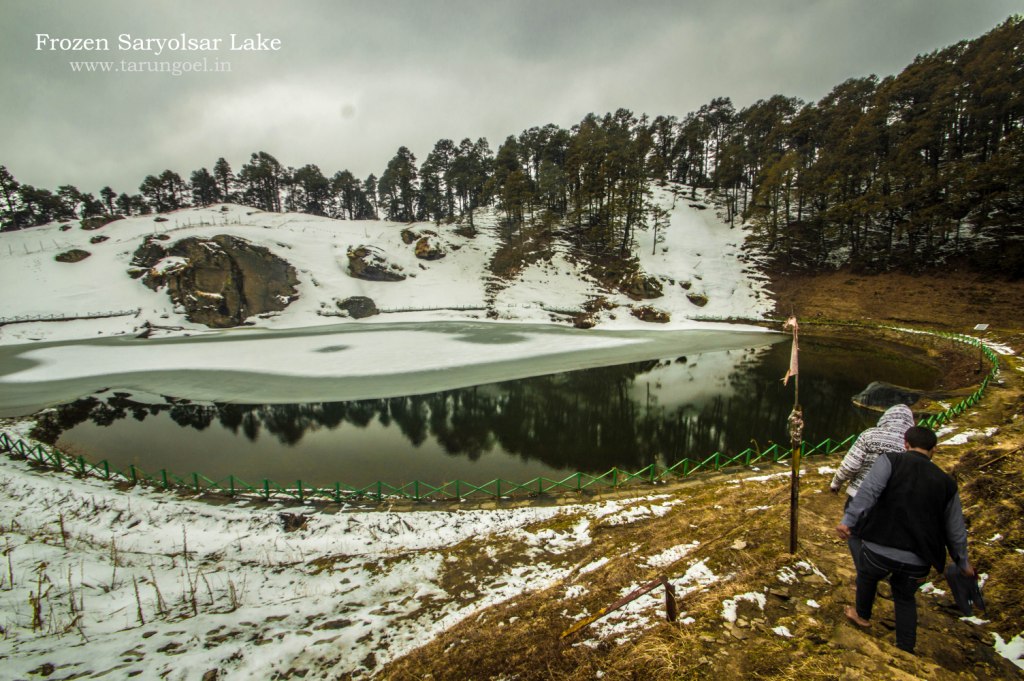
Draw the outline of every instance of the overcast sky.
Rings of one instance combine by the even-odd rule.
[[[570,127],[589,112],[603,113],[623,107],[638,113],[685,115],[718,96],[729,96],[737,109],[777,93],[815,102],[848,77],[896,74],[916,56],[985,33],[1014,13],[1024,13],[1024,0],[499,0],[221,1],[3,0],[0,10],[0,161],[22,182],[49,188],[68,183],[94,193],[105,185],[133,194],[144,177],[171,168],[184,177],[224,156],[237,171],[254,150],[268,151],[286,166],[316,163],[327,176],[346,167],[357,175],[380,174],[399,146],[408,146],[421,162],[439,138],[488,137],[494,150],[506,136],[546,122]],[[166,51],[120,49],[122,33],[132,40],[181,37],[220,40],[218,51]],[[194,62],[206,58],[208,65],[230,63],[230,73],[124,73],[125,62]],[[254,37],[280,41],[280,49],[255,52],[231,50],[231,33],[237,44]],[[74,73],[71,61],[109,61],[121,72]],[[89,38],[106,39],[108,50],[64,50]],[[40,48],[39,33],[65,42]]]

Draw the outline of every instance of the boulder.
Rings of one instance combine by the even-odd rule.
[[[641,273],[635,273],[623,279],[620,285],[620,289],[633,300],[651,299],[663,296],[663,288],[661,282],[655,278],[646,276]]]
[[[361,246],[347,250],[349,274],[355,278],[369,281],[392,282],[405,280],[406,276],[400,272],[397,266],[388,263],[383,253],[377,248],[370,246]]]
[[[921,398],[921,392],[883,382],[876,381],[869,384],[863,391],[852,398],[855,404],[862,407],[878,409],[886,409],[897,404],[913,405]]]
[[[404,244],[410,245],[426,236],[437,237],[437,232],[430,230],[423,229],[418,231],[410,228],[403,228],[400,233],[401,238]]]
[[[688,293],[687,298],[691,303],[699,307],[705,307],[709,301],[708,297],[704,294],[698,293]]]
[[[71,250],[61,253],[55,256],[55,260],[64,263],[72,263],[79,262],[89,257],[92,254],[87,251],[79,249],[71,249]]]
[[[336,303],[338,308],[347,312],[352,318],[359,319],[368,317],[380,314],[380,310],[376,306],[373,300],[368,297],[362,296],[352,296]]]
[[[589,329],[596,326],[596,321],[592,314],[583,313],[572,316],[572,322],[574,327],[580,329]]]
[[[110,237],[103,235],[97,235],[90,238],[90,243],[95,244],[101,243],[108,240]]]
[[[111,222],[124,219],[124,216],[120,215],[105,215],[101,216],[94,216],[87,218],[85,218],[80,221],[81,229],[89,231],[98,229]]]
[[[667,312],[648,306],[631,307],[631,314],[642,321],[653,323],[666,323],[670,321],[670,316]]]
[[[416,242],[415,251],[416,257],[421,259],[431,261],[443,258],[447,255],[442,249],[435,239],[429,236],[423,236]]]
[[[151,267],[142,282],[155,291],[165,286],[173,302],[184,308],[189,320],[216,328],[223,328],[242,325],[249,316],[282,310],[297,297],[297,274],[291,265],[265,248],[233,236],[220,235],[209,238],[190,237],[177,242],[165,250],[165,256]]]

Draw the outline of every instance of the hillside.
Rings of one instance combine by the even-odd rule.
[[[741,264],[742,231],[725,226],[700,200],[675,199],[669,190],[656,190],[656,199],[670,214],[654,248],[652,232],[639,232],[636,245],[641,271],[661,289],[660,296],[638,301],[592,277],[590,263],[575,259],[557,244],[528,263],[494,275],[492,265],[502,249],[508,247],[494,216],[478,215],[475,236],[453,225],[336,220],[299,214],[269,213],[234,205],[179,210],[165,215],[132,217],[87,230],[74,223],[60,223],[4,234],[0,244],[0,288],[20,294],[0,302],[0,317],[72,316],[123,310],[134,313],[106,319],[47,323],[18,323],[0,327],[0,344],[141,332],[149,325],[156,335],[206,330],[206,325],[191,321],[184,309],[172,302],[165,289],[153,291],[128,274],[138,250],[149,236],[165,247],[192,237],[233,236],[266,250],[291,264],[297,275],[296,294],[283,310],[246,318],[246,326],[270,329],[297,328],[339,323],[351,319],[337,304],[355,296],[369,297],[383,314],[367,321],[482,319],[572,323],[572,316],[592,309],[592,322],[603,328],[694,328],[693,317],[759,316],[770,305],[761,280]],[[351,276],[349,253],[363,247],[405,279],[401,281],[369,281]],[[649,305],[671,318],[664,324],[642,322],[630,312]],[[416,257],[416,243],[423,240],[443,255],[429,259]],[[89,257],[77,262],[58,262],[57,255],[76,250],[86,251]],[[180,264],[180,259],[167,257],[154,266],[158,271]],[[218,291],[198,292],[213,297]]]

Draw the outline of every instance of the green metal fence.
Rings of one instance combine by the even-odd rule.
[[[282,486],[266,478],[255,486],[233,475],[216,481],[196,472],[182,478],[164,469],[149,474],[133,464],[124,470],[113,468],[107,460],[94,463],[40,443],[30,443],[6,432],[0,432],[0,449],[11,456],[26,459],[36,464],[83,477],[88,476],[123,484],[142,484],[169,491],[264,500],[322,501],[327,502],[405,500],[417,501],[491,498],[496,499],[553,494],[604,491],[642,483],[653,484],[687,477],[699,472],[717,471],[730,467],[747,467],[764,462],[777,463],[791,458],[793,449],[774,444],[763,451],[748,449],[733,455],[716,452],[701,461],[685,459],[668,468],[652,464],[635,473],[615,468],[598,476],[579,472],[558,480],[540,477],[521,484],[498,478],[478,486],[459,479],[436,486],[420,481],[415,481],[399,486],[378,482],[362,487],[336,483],[327,487],[309,486],[298,479],[294,486]],[[975,392],[947,410],[921,420],[920,425],[937,428],[975,405],[999,370],[998,356],[977,339],[959,334],[940,332],[927,332],[931,335],[978,347],[990,362],[991,368]],[[829,455],[848,448],[856,438],[856,433],[842,440],[827,439],[813,446],[801,442],[802,456]]]

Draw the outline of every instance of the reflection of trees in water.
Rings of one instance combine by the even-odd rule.
[[[90,397],[59,407],[41,418],[35,436],[54,443],[63,432],[89,420],[102,427],[129,416],[143,422],[147,417],[165,412],[178,425],[202,431],[215,423],[252,441],[270,434],[285,446],[297,446],[307,434],[344,425],[365,429],[375,421],[385,427],[395,426],[417,448],[432,437],[447,454],[474,460],[497,448],[525,460],[537,460],[556,468],[604,472],[614,466],[635,470],[650,463],[671,464],[685,457],[701,459],[716,451],[734,455],[748,447],[766,447],[774,440],[785,442],[785,422],[792,404],[792,386],[783,388],[780,378],[788,362],[789,347],[787,343],[741,353],[726,377],[728,390],[706,399],[702,404],[659,405],[657,389],[651,394],[649,385],[679,380],[680,372],[671,373],[672,361],[652,361],[512,381],[411,397],[297,405],[194,404],[180,401],[159,405],[133,403],[129,394],[116,393],[104,400]],[[864,425],[849,398],[872,378],[852,377],[834,369],[830,376],[815,372],[801,372],[801,397],[809,416],[805,439],[816,442],[828,436],[844,436]],[[638,398],[637,378],[644,376],[648,393]],[[814,357],[813,343],[804,344],[802,357]],[[852,375],[865,370],[852,364],[845,373]]]

